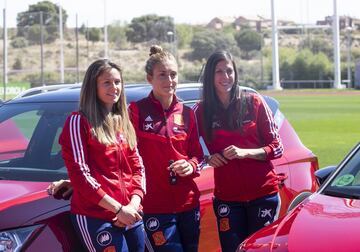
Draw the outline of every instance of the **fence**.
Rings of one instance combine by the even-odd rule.
[[[175,29],[171,31],[165,23],[156,23],[156,27],[151,28],[161,29],[161,36],[143,43],[128,43],[126,33],[128,26],[119,23],[108,25],[107,37],[105,41],[103,28],[89,27],[85,23],[78,24],[76,28],[69,28],[64,25],[62,37],[59,27],[57,17],[43,12],[27,13],[23,18],[29,19],[31,15],[32,24],[19,22],[17,28],[7,28],[8,37],[7,70],[8,82],[27,82],[36,85],[55,83],[72,83],[81,82],[84,72],[90,63],[96,59],[104,57],[108,57],[122,65],[125,79],[132,82],[145,82],[144,63],[147,58],[150,45],[157,43],[176,54],[179,64],[180,81],[196,81],[203,62],[190,60],[188,48],[179,52],[177,46],[182,37],[175,34]],[[244,79],[254,79],[246,83],[255,88],[262,87],[271,79],[271,70],[266,63],[266,57],[263,64],[263,53],[256,58],[249,60],[242,60],[240,64],[236,64],[241,68],[240,77]],[[332,80],[293,81],[281,81],[282,88],[321,88],[332,87]],[[2,69],[4,64],[4,52],[0,51],[0,64]],[[4,46],[3,41],[4,32],[0,32],[1,39],[0,46]],[[240,61],[240,55],[235,55]],[[185,74],[187,78],[182,78]],[[67,17],[72,19],[76,17]]]
[[[290,89],[309,88],[332,88],[333,86],[334,81],[332,80],[282,80],[281,83],[281,87],[285,89]]]

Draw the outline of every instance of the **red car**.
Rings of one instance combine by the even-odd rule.
[[[340,164],[337,168],[333,167],[324,168],[316,172],[316,176],[318,176],[322,185],[316,193],[304,193],[299,196],[299,200],[295,200],[293,210],[287,215],[279,219],[270,225],[260,230],[245,240],[238,248],[238,252],[249,251],[257,252],[264,251],[290,251],[294,252],[311,251],[317,252],[326,251],[360,251],[360,241],[359,237],[360,231],[360,142],[355,147]],[[299,203],[301,198],[305,200]]]
[[[67,171],[62,160],[58,138],[64,122],[70,111],[77,110],[80,90],[78,86],[71,86],[67,89],[62,86],[57,90],[53,88],[48,92],[44,89],[36,90],[39,94],[28,93],[13,100],[0,105],[0,237],[0,252],[4,247],[11,251],[19,250],[34,251],[77,251],[81,249],[70,223],[69,218],[69,200],[57,200],[47,195],[45,190],[51,181],[67,178]],[[271,97],[264,97],[272,111],[279,126],[284,148],[283,157],[272,162],[280,179],[282,209],[281,215],[285,214],[290,202],[298,194],[304,191],[314,192],[318,187],[313,173],[319,168],[316,156],[302,144],[296,133],[279,109],[279,103]],[[220,251],[215,218],[212,207],[213,183],[213,171],[211,167],[203,170],[201,176],[196,180],[201,192],[201,226],[200,251]],[[180,84],[177,89],[178,96],[189,106],[198,101],[201,95],[201,84]],[[139,100],[150,92],[150,85],[126,85],[127,101]],[[205,155],[207,150],[204,148]]]

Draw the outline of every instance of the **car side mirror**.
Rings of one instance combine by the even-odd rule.
[[[336,168],[338,166],[333,165],[332,166],[328,166],[320,169],[315,172],[315,176],[317,180],[319,186],[323,184],[324,182]]]
[[[301,203],[303,201],[307,198],[313,193],[308,191],[304,191],[300,193],[291,201],[291,202],[288,207],[287,212],[288,213]]]

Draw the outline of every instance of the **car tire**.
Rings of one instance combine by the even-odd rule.
[[[289,205],[288,210],[287,208],[287,213],[289,212],[302,202],[304,200],[309,197],[312,193],[308,191],[304,191],[304,192],[299,193],[291,202]]]

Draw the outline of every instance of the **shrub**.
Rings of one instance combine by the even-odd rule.
[[[236,42],[232,34],[225,34],[221,32],[217,32],[206,30],[195,34],[191,43],[191,46],[193,50],[190,57],[194,60],[200,60],[207,59],[211,54],[217,50],[227,50],[231,52],[234,56],[239,54],[239,51],[237,47]]]
[[[16,38],[12,39],[11,43],[10,43],[13,48],[23,48],[27,46],[28,44],[27,45],[27,40],[23,37],[14,37]]]
[[[13,69],[17,70],[21,70],[23,68],[22,61],[18,58],[16,58],[14,64],[13,65]]]

